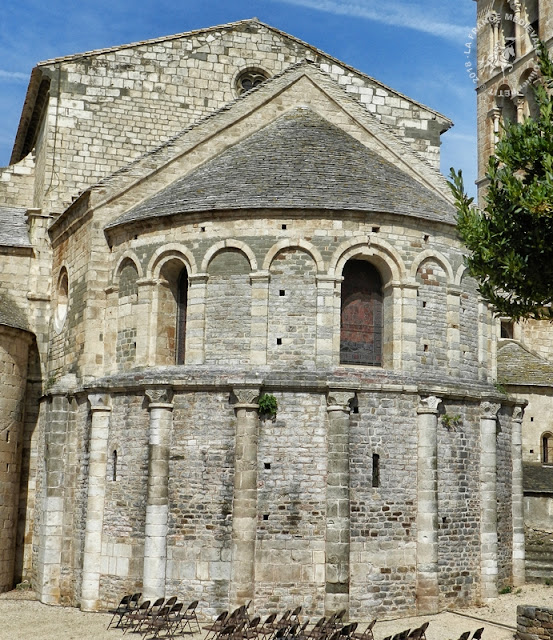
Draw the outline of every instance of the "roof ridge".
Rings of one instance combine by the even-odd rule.
[[[204,28],[195,29],[188,31],[170,35],[157,37],[139,41],[97,49],[87,51],[48,59],[38,62],[35,66],[41,66],[54,63],[76,60],[97,55],[101,55],[112,52],[149,44],[165,42],[181,38],[193,36],[202,33],[206,33],[234,27],[243,24],[255,22],[255,23],[262,24],[256,17],[245,19]]]

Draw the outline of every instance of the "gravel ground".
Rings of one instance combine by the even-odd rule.
[[[47,606],[37,602],[31,592],[13,591],[0,595],[0,640],[121,640],[123,633],[116,629],[105,630],[111,617],[104,613],[85,613],[73,608]],[[374,630],[375,640],[381,640],[386,636],[408,628],[415,628],[428,619],[427,640],[455,640],[465,631],[473,631],[482,626],[486,627],[482,640],[512,640],[516,625],[516,608],[519,604],[553,606],[553,588],[541,585],[526,585],[510,594],[502,595],[489,605],[445,612],[437,615],[376,622]],[[125,640],[140,637],[127,634]],[[200,640],[202,636],[198,635],[192,640]]]

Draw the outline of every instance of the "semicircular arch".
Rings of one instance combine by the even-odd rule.
[[[278,242],[271,247],[267,253],[263,262],[262,269],[264,271],[268,271],[277,255],[281,252],[288,249],[299,249],[309,254],[315,263],[319,274],[324,271],[324,261],[319,250],[310,243],[302,239],[286,239]]]
[[[246,257],[250,265],[250,271],[258,271],[257,260],[253,251],[247,244],[241,241],[232,239],[228,239],[217,242],[208,249],[203,258],[201,266],[201,271],[205,274],[208,270],[209,264],[217,254],[227,249],[233,249],[242,252]]]
[[[181,261],[190,275],[197,273],[197,266],[195,258],[189,249],[177,243],[172,243],[163,246],[157,249],[152,256],[147,267],[147,276],[156,279],[160,277],[160,273],[163,267],[168,261],[175,260]]]
[[[143,270],[139,260],[135,252],[131,250],[126,250],[120,257],[117,262],[114,272],[114,281],[116,281],[120,278],[121,272],[124,266],[125,262],[132,262],[137,272],[139,278],[143,278]]]
[[[381,239],[369,243],[353,238],[351,240],[342,242],[335,251],[330,261],[328,272],[329,276],[341,275],[345,264],[348,260],[357,258],[366,259],[370,259],[375,265],[385,276],[384,280],[393,281],[402,281],[405,277],[406,270],[402,258],[392,245]]]
[[[453,270],[449,261],[441,252],[430,250],[425,250],[416,257],[411,266],[410,273],[410,278],[415,279],[419,268],[426,260],[435,260],[444,270],[447,276],[447,283],[452,285],[455,281]]]

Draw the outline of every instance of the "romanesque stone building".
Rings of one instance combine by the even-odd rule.
[[[507,121],[522,122],[525,117],[538,115],[532,85],[539,75],[535,58],[535,46],[538,36],[553,50],[553,5],[546,0],[506,0],[500,1],[478,0],[478,17],[477,32],[479,75],[478,97],[479,177],[478,183],[480,192],[486,188],[485,174],[488,159],[502,130],[501,123]],[[531,320],[514,324],[509,318],[502,318],[498,351],[498,378],[511,396],[528,402],[523,421],[523,446],[526,524],[531,529],[553,532],[553,478],[551,474],[553,462],[553,343],[550,323]],[[531,557],[529,577],[543,578],[542,572]],[[550,558],[547,558],[547,572],[551,569]]]
[[[0,270],[2,398],[0,437],[3,536],[0,551],[2,588],[29,578],[43,602],[73,604],[92,611],[118,600],[123,592],[142,590],[147,597],[173,593],[188,601],[199,597],[205,614],[252,599],[258,612],[300,603],[311,616],[347,607],[351,618],[427,612],[493,598],[501,586],[524,581],[520,436],[522,409],[496,390],[496,326],[466,272],[447,185],[438,171],[440,136],[451,124],[447,118],[297,39],[252,19],[214,28],[42,62],[33,71],[10,166],[0,172]],[[260,414],[259,398],[271,393],[279,403],[275,418]]]

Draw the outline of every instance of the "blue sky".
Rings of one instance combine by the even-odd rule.
[[[0,14],[0,167],[8,164],[31,69],[40,61],[55,57],[167,35],[253,17],[300,38],[401,92],[439,111],[454,121],[456,126],[442,137],[442,171],[448,174],[450,165],[463,169],[467,185],[471,186],[476,177],[476,114],[474,86],[465,70],[465,43],[475,22],[476,2],[470,0],[303,0],[4,0]]]

